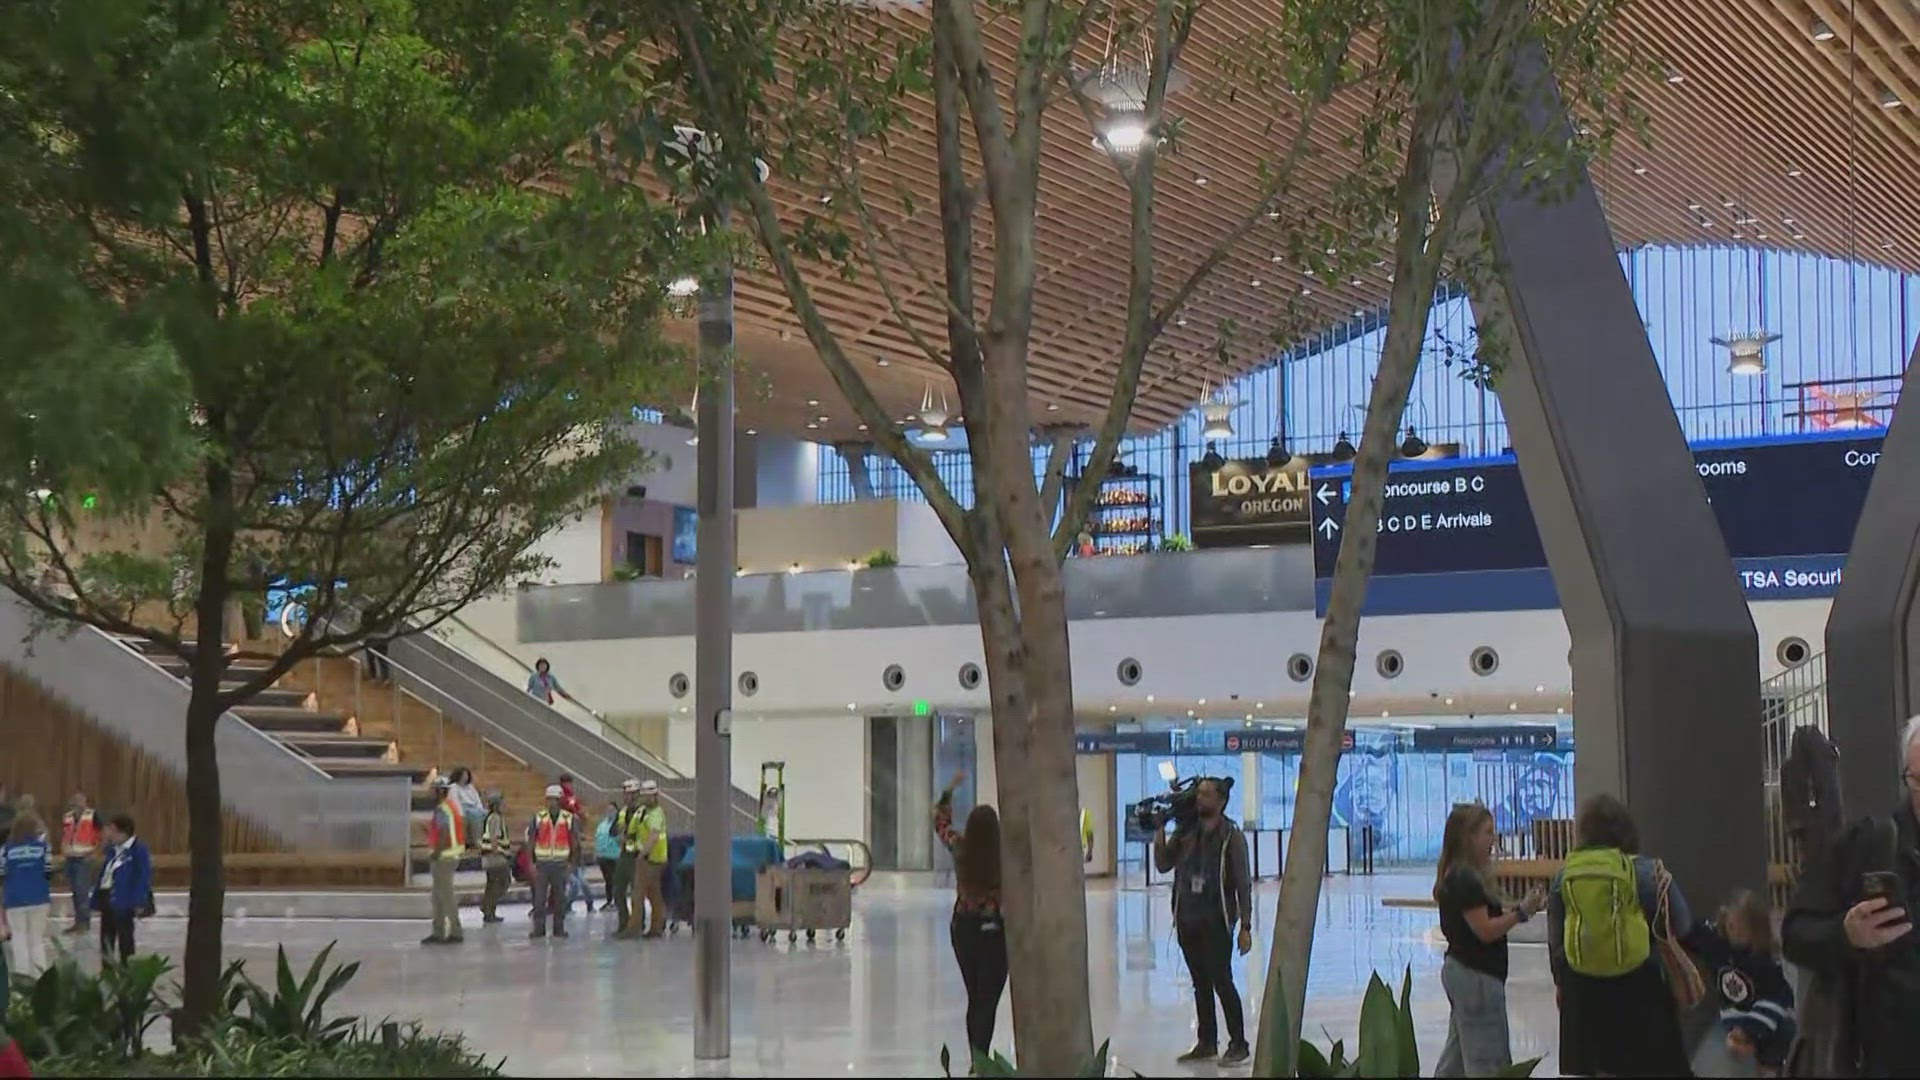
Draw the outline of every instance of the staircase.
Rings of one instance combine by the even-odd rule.
[[[311,762],[330,777],[379,777],[402,776],[423,780],[414,766],[402,763],[393,739],[370,736],[362,731],[356,717],[338,709],[323,709],[315,692],[281,686],[269,687],[233,710],[234,715]],[[122,639],[129,647],[148,656],[160,669],[186,683],[192,678],[189,662],[151,643],[136,639]],[[268,666],[265,660],[231,660],[222,680],[222,690],[236,689]]]

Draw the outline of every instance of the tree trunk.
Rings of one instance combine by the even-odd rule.
[[[211,692],[200,687],[196,664],[195,684],[187,715],[187,796],[189,820],[190,889],[184,962],[182,1007],[174,1025],[176,1041],[200,1032],[216,1012],[223,961],[224,885],[222,803],[215,734],[222,713]],[[211,686],[217,691],[218,674]]]
[[[1328,836],[1337,770],[1348,716],[1362,606],[1373,567],[1389,463],[1397,452],[1398,424],[1405,410],[1429,319],[1438,259],[1408,249],[1409,239],[1403,229],[1398,273],[1408,287],[1396,291],[1351,480],[1351,489],[1318,654],[1294,806],[1294,815],[1269,963],[1277,972],[1282,995],[1264,999],[1255,1061],[1260,1075],[1291,1075],[1300,1039],[1317,909],[1327,858]],[[1274,1020],[1277,1008],[1284,1008],[1284,1025]]]

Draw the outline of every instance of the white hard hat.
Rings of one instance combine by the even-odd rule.
[[[622,781],[621,790],[624,792],[636,792],[642,789],[642,785],[637,779],[630,778]]]
[[[559,799],[564,797],[563,789],[559,785],[556,784],[547,786],[545,790],[545,797],[555,799]]]
[[[639,784],[638,789],[640,794],[649,796],[658,794],[659,790],[658,785],[654,780],[648,780]]]

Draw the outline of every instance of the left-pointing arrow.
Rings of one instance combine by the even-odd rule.
[[[1327,505],[1332,497],[1333,493],[1329,485],[1323,484],[1315,491],[1315,496],[1322,506]]]

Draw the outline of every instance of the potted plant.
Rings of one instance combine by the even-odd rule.
[[[1165,537],[1162,544],[1162,550],[1169,552],[1189,552],[1193,550],[1193,543],[1186,534],[1175,533]]]
[[[867,556],[865,562],[866,568],[883,568],[896,567],[900,564],[897,555],[889,549],[882,548],[876,550]]]

